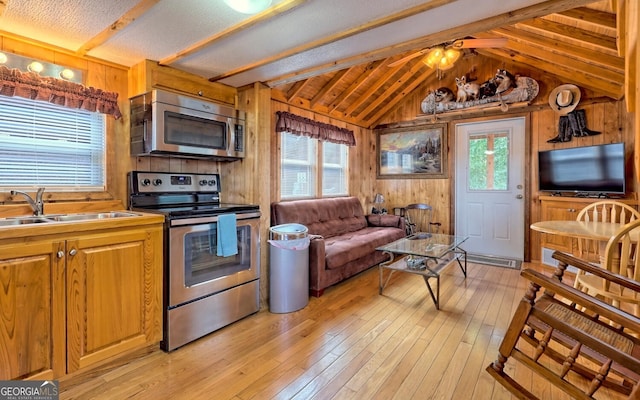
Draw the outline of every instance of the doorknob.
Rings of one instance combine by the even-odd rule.
[[[523,199],[523,195],[521,194],[519,194],[515,196],[517,197],[515,198],[519,199]]]

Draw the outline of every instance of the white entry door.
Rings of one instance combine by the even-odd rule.
[[[525,118],[511,118],[500,120],[482,122],[457,124],[455,131],[456,152],[455,161],[455,234],[469,236],[463,247],[470,253],[489,256],[505,257],[522,261],[524,257],[525,171],[524,165],[525,155]]]

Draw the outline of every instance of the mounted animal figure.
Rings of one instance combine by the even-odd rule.
[[[470,85],[466,81],[466,77],[460,78],[456,78],[456,83],[458,87],[458,99],[455,101],[445,101],[441,99],[436,101],[437,96],[435,91],[430,92],[423,100],[421,104],[421,109],[424,114],[433,114],[457,110],[493,103],[507,104],[519,102],[529,102],[537,96],[539,91],[539,85],[535,80],[529,77],[519,76],[512,82],[510,76],[504,73],[500,73],[504,91],[491,96],[470,100],[470,98],[476,94],[469,95],[465,89],[465,84]],[[480,85],[474,84],[470,84],[477,86],[479,91]],[[471,93],[476,92],[471,87]]]
[[[462,102],[474,100],[478,98],[480,88],[478,84],[466,81],[466,76],[462,76],[461,78],[455,78],[457,89],[457,102]]]
[[[507,91],[512,88],[516,88],[516,79],[514,75],[503,69],[497,69],[496,75],[494,77],[494,81],[497,86],[496,89],[496,94],[501,94]]]
[[[453,91],[450,89],[446,87],[443,87],[436,89],[434,93],[436,102],[444,102],[453,101],[454,97]]]

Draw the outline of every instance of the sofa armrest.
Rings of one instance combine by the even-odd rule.
[[[326,262],[325,239],[319,235],[314,235],[310,238],[309,257],[309,283],[311,289],[318,289],[322,287],[321,284],[322,274],[324,273]]]
[[[399,228],[403,230],[405,229],[405,222],[404,218],[396,215],[382,214],[370,214],[366,216],[368,226],[379,227],[392,227]]]

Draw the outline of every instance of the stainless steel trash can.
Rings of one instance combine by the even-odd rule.
[[[270,289],[269,302],[269,308],[272,313],[286,313],[296,311],[303,308],[309,303],[309,246],[308,229],[304,225],[292,223],[274,226],[270,228],[270,266],[269,285]]]

